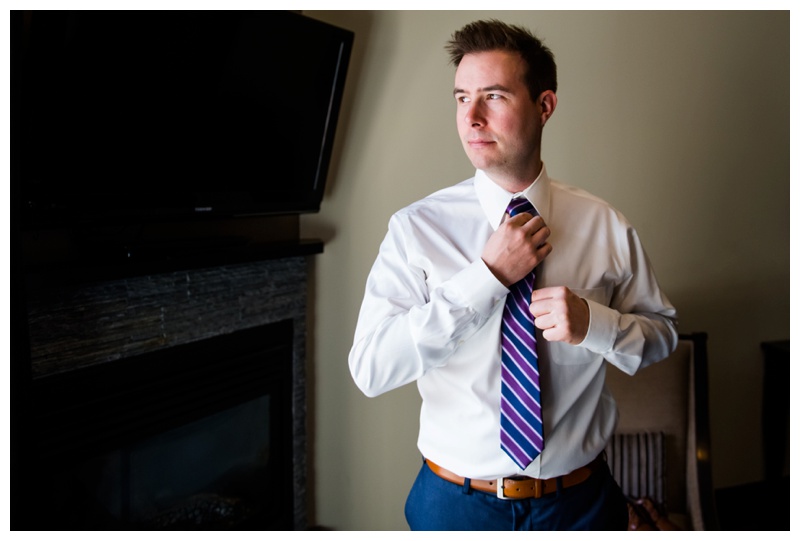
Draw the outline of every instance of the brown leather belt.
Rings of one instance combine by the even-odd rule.
[[[507,499],[539,498],[543,496],[557,491],[559,479],[563,488],[574,486],[587,480],[591,475],[604,461],[602,454],[590,463],[565,475],[549,479],[541,479],[526,477],[520,477],[502,478],[494,480],[488,480],[470,479],[470,487],[487,493],[496,494],[498,498]],[[466,479],[426,459],[425,461],[433,473],[445,480],[463,487]]]

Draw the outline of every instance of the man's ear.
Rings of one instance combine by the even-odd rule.
[[[557,95],[551,90],[546,90],[539,95],[538,104],[541,109],[541,124],[543,128],[547,121],[553,114],[557,105]]]

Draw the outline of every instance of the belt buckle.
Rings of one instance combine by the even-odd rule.
[[[519,499],[530,498],[537,499],[542,497],[544,493],[544,480],[540,479],[529,479],[528,481],[533,483],[533,487],[532,494],[513,496],[506,496],[504,490],[505,486],[504,485],[505,478],[497,478],[497,498],[504,500]]]
[[[497,479],[496,483],[497,487],[497,497],[502,500],[506,500],[511,499],[504,495],[504,477],[503,479],[502,477]]]

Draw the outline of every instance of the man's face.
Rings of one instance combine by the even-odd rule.
[[[498,50],[465,55],[456,70],[454,95],[457,102],[457,128],[465,151],[474,166],[485,171],[497,182],[507,185],[533,182],[539,170],[542,112],[541,106],[534,102],[524,81],[525,65],[521,57],[516,53]]]

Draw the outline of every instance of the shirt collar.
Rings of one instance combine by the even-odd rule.
[[[509,192],[499,186],[482,170],[478,169],[475,175],[475,187],[478,199],[491,226],[496,230],[502,221],[503,216],[511,199],[519,194]],[[543,163],[540,174],[527,188],[519,193],[528,199],[545,222],[549,223],[550,197],[550,179]]]

